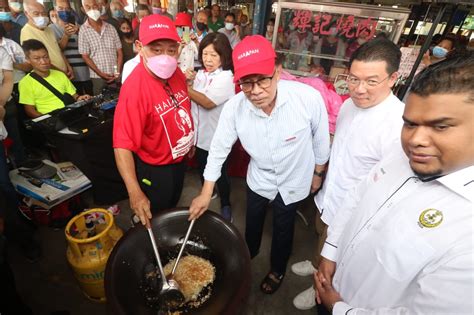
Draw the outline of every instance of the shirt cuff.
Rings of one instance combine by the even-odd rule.
[[[326,242],[325,243],[322,250],[321,255],[322,256],[325,258],[335,262],[336,261],[337,253],[337,247],[334,245],[333,245]]]
[[[333,308],[332,313],[334,315],[351,315],[351,310],[354,310],[354,308],[342,301],[335,303]],[[354,313],[355,315],[355,310]]]

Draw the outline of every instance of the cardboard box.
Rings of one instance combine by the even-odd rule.
[[[70,162],[56,164],[48,160],[43,160],[44,163],[56,168],[57,172],[56,176],[50,179],[45,179],[41,180],[33,179],[20,173],[17,168],[9,173],[10,179],[14,187],[20,194],[33,199],[43,206],[48,209],[92,187],[91,181],[73,164]]]

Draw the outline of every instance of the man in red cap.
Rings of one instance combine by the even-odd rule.
[[[273,211],[273,231],[271,251],[271,269],[261,283],[261,290],[268,294],[274,293],[279,287],[284,276],[292,247],[296,209],[299,202],[320,187],[324,169],[329,156],[329,140],[328,119],[322,96],[314,89],[301,83],[288,81],[279,81],[282,66],[275,66],[276,55],[269,41],[259,35],[245,37],[233,50],[234,81],[239,83],[242,91],[227,102],[223,108],[215,134],[212,141],[204,175],[205,181],[200,195],[193,200],[190,209],[190,219],[198,217],[208,208],[216,180],[220,177],[220,170],[235,141],[239,139],[251,158],[247,175],[247,205],[245,238],[252,258],[258,255],[264,223],[266,206],[271,202]]]
[[[180,197],[183,185],[185,166],[183,159],[193,145],[194,129],[191,117],[191,105],[187,92],[185,77],[177,67],[178,50],[180,38],[172,21],[167,17],[155,14],[144,18],[141,23],[137,45],[141,61],[122,86],[115,114],[113,140],[117,165],[129,193],[131,207],[144,225],[151,218],[152,214],[160,210],[175,207]]]

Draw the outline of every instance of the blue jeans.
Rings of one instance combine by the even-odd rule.
[[[284,276],[287,265],[292,249],[294,232],[294,226],[298,202],[285,205],[279,192],[275,199],[271,202],[273,213],[273,222],[271,252],[271,271],[272,271]],[[270,201],[266,198],[261,196],[254,192],[247,186],[247,202],[246,223],[245,238],[251,257],[254,258],[259,252],[266,213],[266,208]]]

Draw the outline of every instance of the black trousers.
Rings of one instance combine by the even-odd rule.
[[[294,231],[294,226],[298,202],[285,205],[279,192],[275,199],[271,202],[273,214],[272,243],[271,246],[271,271],[275,272],[282,275],[285,274],[288,261],[292,250]],[[247,185],[247,204],[246,221],[245,238],[251,257],[254,258],[259,252],[266,213],[266,208],[270,201],[266,198],[259,195],[253,191]]]
[[[82,95],[87,94],[92,96],[93,94],[93,85],[91,80],[86,80],[88,81],[72,81],[72,82],[76,89],[76,93],[79,95]]]
[[[136,171],[138,180],[141,188],[150,201],[152,214],[155,214],[161,210],[168,209],[176,207],[181,195],[183,187],[186,164],[182,162],[174,164],[156,166],[145,163],[137,157],[135,157]]]
[[[221,171],[221,175],[219,179],[218,179],[216,183],[221,201],[221,207],[230,206],[230,181],[227,172],[227,158],[222,167]],[[203,174],[207,163],[207,159],[209,152],[200,148],[196,147],[196,159],[198,163],[200,173],[201,181],[204,182]]]
[[[0,303],[0,314],[10,315],[17,314],[28,315],[33,313],[23,302],[21,298],[17,292],[13,273],[8,263],[7,256],[6,244],[6,240],[4,236],[0,234]]]

